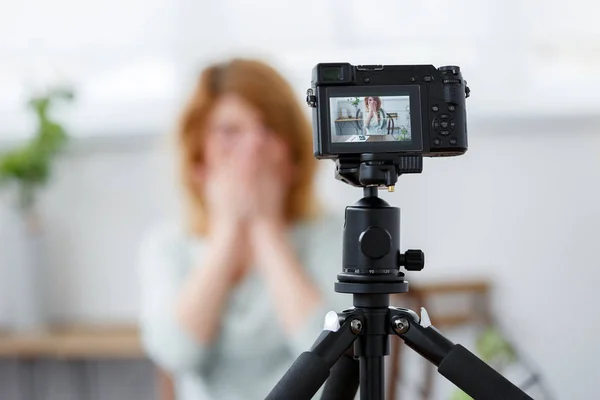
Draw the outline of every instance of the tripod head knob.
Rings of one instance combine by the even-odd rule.
[[[359,239],[362,253],[372,259],[380,259],[389,253],[392,248],[392,239],[388,231],[380,227],[375,226],[371,226],[361,233]]]
[[[425,257],[423,251],[419,250],[408,250],[403,254],[399,253],[399,266],[404,266],[405,269],[409,271],[421,271],[424,267]]]

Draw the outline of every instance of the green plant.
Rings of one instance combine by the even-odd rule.
[[[355,98],[351,99],[350,104],[354,106],[356,108],[358,108],[359,103],[360,105],[361,99],[358,97],[353,97]]]
[[[28,105],[33,111],[37,120],[37,127],[34,136],[25,144],[0,155],[0,185],[16,184],[17,196],[17,206],[25,212],[33,207],[38,189],[48,182],[51,172],[52,161],[67,142],[68,136],[63,126],[49,115],[51,107],[56,101],[69,101],[74,98],[72,90],[64,88],[55,88],[40,96],[34,96],[29,100]]]
[[[398,139],[403,141],[408,140],[408,131],[405,126],[400,129],[400,135]]]

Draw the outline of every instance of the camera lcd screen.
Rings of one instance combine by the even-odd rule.
[[[409,145],[412,140],[411,117],[410,95],[383,96],[370,95],[361,97],[336,96],[329,99],[331,141],[335,143],[386,142],[402,142]]]

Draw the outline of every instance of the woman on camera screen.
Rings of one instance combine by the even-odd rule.
[[[382,109],[382,102],[380,97],[376,96],[369,96],[364,98],[365,107],[365,111],[363,114],[363,124],[365,132],[363,133],[366,135],[383,135],[387,133],[385,127],[386,125],[385,114]]]
[[[210,66],[203,71],[182,116],[178,137],[180,147],[181,175],[188,201],[185,217],[171,224],[162,224],[147,233],[141,247],[140,277],[141,283],[141,329],[144,346],[152,360],[173,377],[177,400],[264,399],[299,354],[308,350],[321,332],[325,314],[331,310],[339,311],[351,305],[351,296],[334,293],[333,285],[341,266],[342,217],[317,210],[314,181],[317,165],[312,153],[312,138],[310,124],[291,86],[270,66],[254,60],[236,59]]]

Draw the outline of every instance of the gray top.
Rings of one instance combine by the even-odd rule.
[[[203,347],[178,325],[172,310],[173,301],[190,269],[201,267],[205,246],[202,240],[187,236],[181,228],[176,226],[165,226],[151,230],[142,240],[139,270],[141,289],[141,303],[140,322],[143,342],[146,350],[153,361],[173,374],[178,400],[242,400],[264,399],[299,354],[309,349],[322,330],[325,314],[331,310],[339,311],[352,306],[352,295],[334,293],[336,276],[341,270],[343,216],[327,214],[318,220],[299,224],[289,230],[290,238],[302,263],[326,299],[325,305],[314,312],[302,329],[288,337],[278,323],[271,300],[266,294],[266,288],[257,271],[251,271],[235,289],[223,318],[219,337],[211,347]]]

